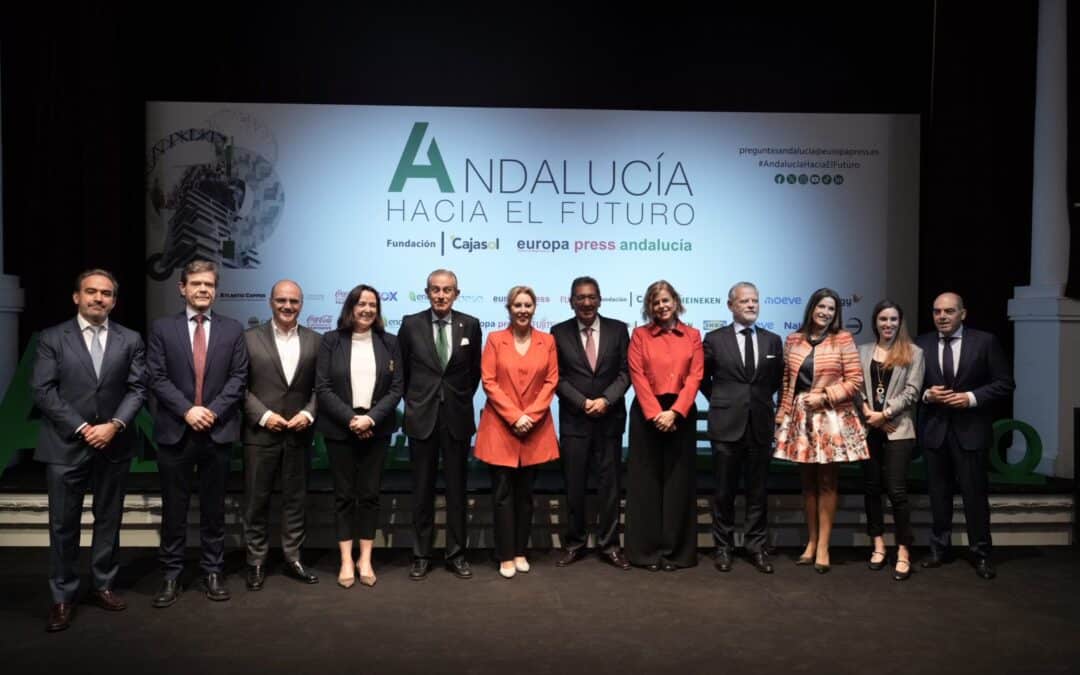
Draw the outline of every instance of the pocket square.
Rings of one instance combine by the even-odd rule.
[[[776,357],[778,356],[769,354],[764,357],[767,359],[773,359],[778,358]]]
[[[463,337],[460,343],[460,346],[466,346],[470,344],[470,342],[468,338],[467,337]]]

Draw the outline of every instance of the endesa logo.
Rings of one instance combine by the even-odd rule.
[[[305,321],[305,325],[313,330],[322,331],[330,330],[333,326],[333,316],[330,314],[326,314],[322,315],[309,315]]]
[[[379,295],[382,302],[396,302],[398,299],[398,291],[380,291]],[[335,304],[344,304],[349,292],[339,289],[335,291]],[[412,299],[412,295],[410,292],[410,299]]]

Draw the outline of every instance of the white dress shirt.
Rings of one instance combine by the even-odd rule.
[[[287,384],[291,385],[298,366],[301,348],[298,328],[295,324],[289,331],[282,331],[275,322],[271,320],[274,341]],[[259,421],[259,425],[265,427],[270,417],[275,412],[267,410]],[[304,410],[299,412],[307,417],[310,423],[314,423],[314,418],[308,411]]]
[[[950,344],[953,359],[954,377],[958,372],[963,339],[963,326],[962,324],[952,336],[953,340]],[[939,332],[937,354],[939,368],[944,375],[944,362],[945,336]],[[966,392],[969,402],[969,407],[976,407],[978,403],[976,398],[972,392]],[[924,392],[924,401],[926,400]]]
[[[755,325],[744,325],[733,320],[733,326],[735,331],[735,335],[741,360],[745,364],[745,341],[746,337],[740,332],[745,329],[750,329],[750,335],[752,343],[755,369],[760,362],[760,351],[758,347],[758,335]]]
[[[195,330],[198,323],[192,319],[198,313],[189,306],[186,307],[187,324],[189,336],[189,342],[193,350]],[[204,313],[205,319],[203,323],[204,334],[207,348],[209,347],[210,335],[212,320],[211,311],[209,310]]]
[[[81,314],[77,314],[76,319],[88,351],[92,354],[92,340],[94,339],[93,324],[86,320]],[[101,330],[98,335],[103,355],[107,345],[108,339],[108,319],[106,319],[101,326]],[[115,423],[122,432],[126,427],[123,421],[113,417],[110,421]],[[90,423],[84,422],[75,429],[76,433],[80,433]]]
[[[376,367],[372,331],[369,330],[363,333],[352,333],[350,363],[350,368],[352,399],[352,408],[371,409],[376,377]]]

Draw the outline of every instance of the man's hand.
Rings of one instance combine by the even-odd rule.
[[[966,392],[953,392],[942,398],[941,403],[951,408],[960,409],[970,407],[970,398]]]
[[[605,398],[598,398],[594,399],[586,399],[584,406],[585,414],[591,417],[596,417],[603,416],[608,410],[608,404]]]
[[[301,431],[307,428],[311,425],[311,422],[307,415],[298,412],[294,417],[289,420],[286,425],[287,429],[294,432]]]
[[[216,415],[207,408],[200,406],[194,406],[188,410],[184,417],[186,423],[192,428],[197,431],[205,431],[210,429],[216,420]]]
[[[118,432],[117,426],[110,422],[98,425],[88,425],[83,428],[82,435],[85,441],[90,445],[96,449],[103,449],[108,446]]]
[[[265,427],[272,432],[280,432],[285,430],[289,423],[279,414],[271,412],[266,422]]]
[[[927,389],[925,393],[925,399],[927,403],[941,404],[945,404],[945,399],[954,393],[952,390],[942,385],[934,385]]]

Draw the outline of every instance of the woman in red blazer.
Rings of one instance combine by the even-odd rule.
[[[495,550],[500,563],[500,574],[509,580],[518,572],[529,572],[529,564],[525,555],[533,513],[532,487],[536,466],[558,458],[558,448],[550,407],[558,381],[558,369],[555,342],[551,335],[532,328],[536,302],[535,292],[527,286],[514,286],[506,296],[511,325],[507,329],[491,333],[484,348],[481,364],[481,378],[487,401],[480,418],[474,456],[491,466],[492,482]]]
[[[681,322],[678,317],[685,311],[678,294],[668,282],[661,280],[650,285],[645,293],[642,316],[649,322],[632,331],[628,354],[628,365],[635,394],[629,417],[629,454],[627,470],[627,499],[625,533],[625,549],[631,563],[653,571],[669,571],[697,565],[696,547],[697,541],[695,491],[696,423],[697,413],[694,401],[704,374],[704,353],[699,331]]]
[[[869,456],[864,428],[855,410],[854,400],[863,383],[863,373],[853,335],[843,330],[839,295],[833,289],[823,288],[814,292],[807,303],[801,328],[787,337],[785,348],[785,367],[777,417],[775,457],[799,463],[808,535],[808,544],[796,564],[801,565],[813,564],[817,572],[826,574],[830,570],[829,541],[837,507],[838,463],[866,460]]]

